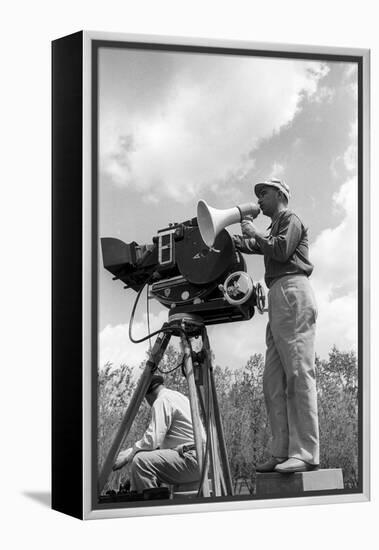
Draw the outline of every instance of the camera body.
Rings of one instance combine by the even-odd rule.
[[[125,288],[131,288],[138,292],[146,284],[150,284],[150,296],[156,298],[159,302],[170,310],[169,315],[180,313],[196,313],[205,324],[213,324],[250,319],[254,314],[255,305],[259,305],[259,289],[257,285],[252,285],[250,294],[241,300],[241,290],[238,301],[233,300],[224,284],[232,273],[246,273],[246,263],[241,253],[235,249],[233,240],[225,228],[218,234],[213,246],[209,247],[203,242],[196,218],[180,223],[174,223],[159,231],[150,244],[126,243],[116,238],[102,238],[101,242],[104,267],[113,275],[115,280],[120,280],[125,284]],[[239,282],[233,281],[234,292]]]

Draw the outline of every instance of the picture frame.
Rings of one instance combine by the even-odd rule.
[[[362,501],[369,499],[369,300],[369,89],[369,50],[123,34],[82,31],[54,41],[52,48],[52,174],[53,249],[52,462],[52,508],[81,519],[91,519],[297,505]],[[123,437],[115,441],[128,409],[124,394],[112,399],[127,377],[135,391],[128,394],[129,401],[135,399],[134,419],[149,381],[140,368],[146,348],[134,356],[127,345],[125,329],[135,296],[133,286],[125,291],[106,269],[101,239],[116,238],[126,242],[148,243],[163,227],[195,217],[197,201],[207,196],[222,219],[223,228],[238,222],[226,209],[251,199],[247,193],[250,180],[274,175],[261,172],[274,162],[276,173],[290,175],[301,199],[295,204],[313,223],[320,267],[324,254],[337,257],[332,274],[339,278],[324,295],[322,284],[329,276],[319,277],[320,314],[334,322],[320,331],[326,351],[334,328],[337,342],[354,344],[355,361],[348,350],[333,348],[329,360],[319,357],[319,373],[324,369],[327,389],[331,368],[349,360],[353,379],[347,391],[353,393],[348,420],[352,422],[350,448],[356,459],[355,477],[350,486],[331,485],[318,487],[318,481],[300,489],[287,484],[297,476],[264,480],[264,495],[246,493],[236,472],[249,471],[250,439],[242,447],[243,460],[233,462],[232,490],[221,474],[221,495],[211,486],[210,495],[151,499],[127,500],[117,493],[107,497],[103,493]],[[248,327],[256,318],[228,323],[219,317],[212,324],[210,343],[216,363],[229,351],[221,343],[227,334],[253,355],[260,340],[264,349],[263,317],[250,345]],[[229,384],[238,379],[235,348],[225,360],[231,361]],[[153,313],[158,330],[168,311],[161,304]],[[321,177],[328,173],[332,183],[315,184],[312,170]],[[297,162],[312,183],[301,185],[300,173],[293,168]],[[140,313],[140,332],[145,335],[149,317]],[[225,425],[226,397],[216,414]],[[351,246],[340,251],[348,227]],[[338,330],[338,323],[351,312],[356,313]],[[106,414],[104,442],[98,433]],[[227,421],[240,423],[238,402],[236,415]],[[345,392],[346,371],[339,372]],[[226,455],[230,454],[230,442],[226,433]],[[344,463],[324,470],[347,468]],[[340,240],[330,240],[334,228]],[[337,456],[340,461],[346,456],[346,448]],[[279,148],[286,147],[286,163]],[[172,351],[172,360],[178,360],[179,352]],[[330,301],[341,314],[326,306]],[[218,371],[225,377],[227,364]],[[317,144],[319,156],[310,150]],[[325,407],[325,419],[333,412]],[[264,363],[257,359],[258,371]]]

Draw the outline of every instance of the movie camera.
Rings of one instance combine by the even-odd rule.
[[[198,201],[197,217],[180,223],[172,223],[167,227],[158,231],[151,244],[125,243],[117,238],[102,238],[101,242],[104,267],[114,276],[114,280],[120,280],[125,284],[125,288],[131,288],[139,293],[145,285],[150,285],[150,295],[170,310],[168,315],[187,313],[197,314],[207,325],[249,319],[254,315],[255,307],[262,313],[265,306],[265,296],[261,283],[255,283],[246,272],[246,263],[241,253],[235,248],[233,239],[225,229],[227,225],[240,222],[243,218],[250,217],[255,218],[259,213],[259,208],[252,202],[224,210],[212,208],[204,201]]]

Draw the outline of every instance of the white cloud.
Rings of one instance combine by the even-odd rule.
[[[347,85],[350,92],[354,98],[358,99],[358,67],[357,63],[352,63],[350,64],[346,64],[346,67],[344,75],[344,81]]]
[[[358,326],[357,321],[358,250],[358,200],[357,193],[358,187],[356,173],[357,162],[356,149],[356,125],[352,125],[352,129],[350,134],[351,142],[344,156],[345,167],[353,176],[341,186],[338,192],[333,195],[332,199],[336,215],[343,213],[343,220],[335,227],[325,229],[317,238],[311,249],[311,259],[315,266],[312,282],[316,293],[319,309],[316,350],[321,356],[326,356],[333,344],[342,349],[357,349]]]
[[[351,142],[349,146],[345,152],[343,158],[346,169],[351,172],[356,172],[358,155],[357,148],[357,123],[353,123],[351,127],[350,136]]]
[[[166,92],[165,99],[154,104],[154,93],[148,110],[133,109],[133,104],[125,105],[115,102],[115,107],[102,105],[100,156],[102,173],[108,176],[117,185],[134,187],[150,199],[159,196],[168,196],[178,201],[183,201],[200,196],[202,191],[211,185],[217,189],[220,183],[231,180],[236,184],[248,170],[252,162],[250,154],[260,140],[271,136],[292,120],[299,108],[300,101],[304,94],[310,96],[315,94],[319,80],[327,73],[326,65],[316,62],[254,58],[238,58],[198,56],[191,60],[185,70],[181,72],[179,68]],[[186,65],[186,60],[181,57],[181,63]]]
[[[262,315],[257,312],[253,318],[243,322],[223,324],[213,326],[208,329],[211,346],[215,356],[215,364],[232,368],[241,367],[245,365],[249,357],[256,353],[265,354],[265,334],[267,322],[267,312]]]
[[[317,238],[312,248],[312,259],[315,264],[315,275],[331,293],[342,286],[350,288],[355,286],[357,274],[356,270],[357,254],[357,202],[356,198],[357,188],[356,179],[351,179],[340,188],[339,192],[334,195],[333,200],[336,209],[341,210],[342,209],[345,215],[343,220],[337,227],[325,229]]]
[[[122,364],[127,364],[134,367],[138,366],[146,359],[149,348],[149,342],[147,341],[137,344],[130,341],[129,336],[129,324],[114,325],[116,326],[108,325],[99,333],[99,368],[103,368],[106,363],[112,363],[116,368]],[[140,339],[147,335],[148,331],[148,327],[146,314],[144,314],[142,321],[134,322],[132,329],[132,335],[134,339]],[[167,319],[167,310],[162,311],[157,315],[150,314],[150,333],[159,329]],[[156,337],[152,337],[151,344],[153,345]]]
[[[358,146],[358,131],[357,116],[356,119],[351,125],[349,135],[350,142],[348,146],[342,155],[335,157],[331,162],[331,167],[330,165],[331,172],[334,178],[339,178],[342,168],[351,174],[349,175],[356,177],[357,173],[358,151],[357,144]]]
[[[335,90],[329,87],[325,86],[321,86],[314,95],[312,99],[314,102],[319,103],[331,103],[335,96]]]
[[[276,162],[274,162],[272,168],[271,172],[269,175],[270,178],[281,177],[284,173],[285,167],[283,164]]]

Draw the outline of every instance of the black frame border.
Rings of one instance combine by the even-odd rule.
[[[82,382],[83,362],[82,327],[83,323],[82,300],[83,295],[82,282],[83,271],[82,224],[83,201],[82,196],[83,179],[82,175],[83,159],[82,139],[83,135],[83,31],[53,41],[52,46],[52,388],[52,468],[51,472],[52,486],[52,508],[81,519],[83,515],[83,386]]]

